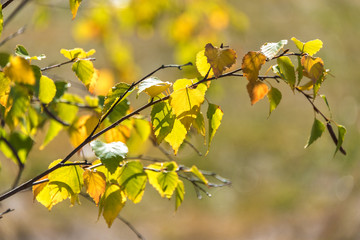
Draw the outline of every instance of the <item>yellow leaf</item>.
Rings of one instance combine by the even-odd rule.
[[[94,68],[94,72],[91,79],[89,83],[86,87],[88,88],[89,92],[93,94],[95,90],[95,86],[96,86],[99,79],[100,72],[99,71],[99,70]]]
[[[86,116],[81,116],[69,129],[70,140],[71,144],[75,147],[79,146],[90,134],[98,122],[98,118],[96,116],[92,115],[84,115]]]
[[[214,74],[211,68],[211,66],[208,62],[207,58],[205,55],[205,50],[201,50],[203,51],[198,52],[196,56],[196,65],[198,72],[202,75],[200,76],[205,77],[209,70],[210,70],[208,77],[212,77]]]
[[[89,90],[91,89],[93,94],[99,95],[106,96],[109,91],[111,88],[115,83],[114,77],[112,72],[108,69],[100,69],[98,75],[98,79],[92,88],[89,88]]]
[[[70,60],[77,59],[81,59],[86,58],[92,55],[96,52],[94,49],[92,49],[87,52],[86,52],[81,48],[76,48],[72,49],[62,49],[61,48],[60,53],[64,55],[64,57],[68,58]]]
[[[143,91],[145,91],[150,97],[154,97],[158,95],[167,89],[172,85],[170,82],[164,82],[159,79],[155,77],[149,77],[141,82],[138,87],[139,88],[138,95]]]
[[[13,82],[26,84],[33,85],[35,84],[35,76],[31,66],[30,65],[28,61],[21,57],[17,56],[12,56],[11,55],[9,64],[4,68],[4,72],[6,76],[10,78]]]
[[[85,170],[84,174],[83,172],[84,183],[87,193],[92,197],[97,206],[98,206],[101,197],[104,193],[106,188],[106,178],[104,174],[104,173],[96,171]]]
[[[309,56],[303,56],[301,60],[301,64],[303,67],[303,75],[309,78],[313,81],[314,84],[322,77],[325,71],[324,66],[324,64],[321,58],[317,57],[318,58],[314,58]]]
[[[7,104],[7,100],[10,92],[10,85],[11,83],[9,78],[7,78],[3,72],[0,72],[0,104],[6,108]]]
[[[214,47],[211,43],[208,43],[205,47],[205,55],[207,58],[208,63],[210,64],[215,76],[215,77],[219,77],[224,71],[225,69],[229,68],[234,64],[235,64],[237,56],[235,51],[232,49],[226,49]]]
[[[187,131],[185,127],[179,119],[175,118],[174,121],[171,132],[167,134],[166,138],[165,136],[165,141],[169,143],[173,149],[174,150],[174,154],[176,155],[187,134]]]
[[[294,37],[290,39],[295,43],[295,44],[298,49],[302,52],[309,54],[311,56],[318,52],[322,47],[323,46],[323,42],[321,40],[317,39],[309,41],[305,43],[304,43],[300,41]]]
[[[246,54],[243,58],[242,65],[243,72],[248,81],[253,82],[257,81],[259,73],[260,70],[262,65],[265,64],[266,60],[266,56],[260,52],[256,52],[252,51]]]
[[[268,86],[262,82],[260,81],[257,81],[253,82],[249,82],[247,85],[247,89],[250,97],[251,103],[252,105],[266,96],[269,90]]]
[[[126,143],[131,134],[131,130],[128,126],[122,125],[120,125],[116,127],[111,129],[105,133],[105,138],[107,143],[114,142],[118,142],[118,141]]]
[[[72,18],[72,19],[76,19],[75,18],[77,14],[77,12],[82,0],[69,0],[70,5],[70,9],[73,17]]]

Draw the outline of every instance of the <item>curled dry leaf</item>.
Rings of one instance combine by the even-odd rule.
[[[216,78],[220,76],[224,71],[226,69],[231,67],[236,61],[237,56],[235,51],[232,49],[226,49],[214,47],[211,43],[208,43],[205,47],[205,55],[207,58],[208,63],[210,64],[214,74]]]

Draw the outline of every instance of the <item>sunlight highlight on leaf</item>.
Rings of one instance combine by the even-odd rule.
[[[277,55],[277,53],[289,42],[286,40],[282,40],[276,43],[266,43],[260,47],[261,51],[267,58],[271,59]]]
[[[302,42],[294,37],[290,39],[295,43],[295,44],[298,49],[302,52],[309,54],[311,56],[312,56],[316,53],[322,48],[323,44],[323,43],[321,40],[317,39],[309,41],[305,43]]]
[[[215,134],[221,123],[222,118],[223,116],[223,112],[220,107],[220,106],[213,104],[209,103],[208,109],[207,112],[207,117],[209,124],[208,149],[206,154],[208,154],[212,140]]]

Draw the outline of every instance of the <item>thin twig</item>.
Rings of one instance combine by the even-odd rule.
[[[6,42],[25,32],[26,28],[26,26],[24,26],[22,27],[15,32],[11,34],[5,38],[0,42],[0,46],[4,45]]]
[[[22,1],[14,10],[3,23],[4,28],[19,12],[29,1],[30,0],[22,0]],[[8,6],[6,5],[5,4],[7,4],[7,2],[3,4],[6,6],[4,7]],[[11,3],[10,1],[9,5]]]
[[[4,9],[15,0],[9,0],[3,4],[2,5],[2,9]]]
[[[15,188],[18,184],[21,176],[24,169],[24,165],[21,160],[16,150],[12,145],[6,138],[2,137],[0,137],[0,141],[2,141],[9,147],[17,162],[19,169],[18,173],[16,177],[12,186],[12,188]]]
[[[198,156],[202,156],[202,153],[190,142],[185,139],[184,139],[183,143],[184,141],[184,143],[189,145],[198,155]]]
[[[41,105],[44,111],[50,118],[63,125],[64,126],[68,126],[66,127],[70,126],[70,124],[65,122],[55,115],[47,108],[46,104],[42,103],[41,104]]]
[[[68,60],[68,61],[53,65],[47,67],[41,68],[41,71],[46,71],[51,69],[60,67],[67,64],[74,63],[80,60],[94,61],[97,59],[95,58],[84,58],[80,59],[76,58],[72,58],[74,59]]]
[[[3,214],[4,215],[15,210],[16,209],[9,209],[11,208],[8,209],[5,211],[1,213],[0,214],[0,219],[3,218]]]

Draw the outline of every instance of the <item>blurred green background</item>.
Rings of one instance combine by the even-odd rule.
[[[83,1],[76,18],[72,21],[67,1],[29,1],[29,2],[4,29],[2,39],[26,24],[26,32],[1,46],[0,51],[12,52],[16,44],[23,44],[32,56],[44,53],[48,57],[37,65],[44,66],[65,61],[59,49],[79,47],[97,50],[95,67],[112,73],[115,81],[133,81],[163,64],[194,62],[196,53],[208,42],[218,45],[224,43],[237,51],[239,67],[243,55],[250,50],[258,51],[262,44],[295,37],[305,42],[317,38],[323,41],[325,47],[316,55],[322,58],[333,76],[329,76],[319,92],[327,96],[332,110],[333,119],[347,128],[344,146],[348,152],[347,156],[337,155],[333,158],[335,147],[328,133],[307,149],[303,149],[310,133],[313,117],[312,107],[302,95],[292,93],[287,86],[277,86],[283,93],[282,102],[268,119],[268,101],[264,99],[251,107],[246,90],[246,80],[242,78],[227,78],[214,82],[207,97],[211,102],[220,105],[224,113],[222,124],[215,136],[210,153],[205,157],[200,157],[187,145],[176,159],[180,164],[191,165],[195,164],[200,168],[215,172],[232,181],[232,186],[209,190],[213,196],[198,200],[192,186],[186,185],[185,201],[178,211],[174,214],[174,202],[162,199],[149,185],[141,203],[135,205],[129,202],[120,214],[128,220],[148,239],[205,239],[209,240],[222,239],[277,239],[360,239],[359,139],[360,125],[358,67],[360,63],[359,41],[360,37],[360,0],[316,0],[290,1],[286,0],[260,1],[178,0],[174,1],[156,0],[143,0]],[[16,195],[2,202],[0,209],[15,208],[14,212],[7,214],[0,221],[0,239],[88,239],[137,239],[134,233],[121,221],[115,221],[112,228],[108,229],[103,219],[97,220],[97,208],[83,199],[81,206],[68,207],[68,201],[55,206],[51,212],[36,202],[32,203],[32,193],[28,191]],[[65,134],[60,135],[42,151],[37,150],[44,137],[44,133],[38,135],[37,144],[30,154],[22,181],[29,179],[46,168],[51,161],[62,157],[72,149]],[[11,161],[0,155],[2,168],[0,174],[0,190],[5,191],[11,184],[17,169]],[[74,91],[81,95],[85,93],[78,85],[69,65],[49,72],[51,78],[66,80],[73,83]],[[157,75],[164,81],[174,81],[183,74],[175,70],[167,70]],[[202,152],[206,151],[199,136],[190,139]],[[15,3],[4,11],[4,19],[16,7]],[[159,155],[158,150],[148,147],[148,154]],[[183,70],[188,77],[197,73],[193,70]],[[318,104],[325,113],[328,108],[319,100]],[[286,47],[295,50],[295,46],[290,42]]]

